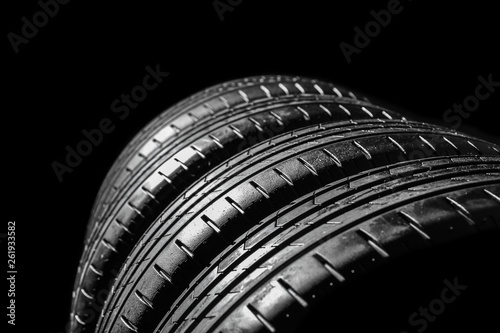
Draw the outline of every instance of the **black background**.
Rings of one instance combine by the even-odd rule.
[[[349,65],[338,46],[342,41],[353,44],[354,26],[362,28],[373,19],[369,12],[387,8],[388,1],[278,1],[244,0],[220,20],[211,1],[117,2],[113,4],[73,0],[59,8],[59,12],[26,44],[21,45],[16,55],[6,36],[3,40],[6,70],[2,111],[3,145],[2,172],[6,185],[3,191],[4,230],[8,219],[17,221],[17,329],[30,326],[41,332],[62,332],[68,317],[72,286],[82,248],[85,227],[95,195],[110,165],[132,136],[155,116],[174,103],[208,86],[227,80],[251,75],[270,74],[304,75],[332,81],[366,95],[378,103],[397,108],[409,118],[450,126],[442,120],[444,111],[473,93],[480,75],[487,77],[491,72],[495,81],[500,81],[498,35],[498,14],[493,2],[454,2],[438,5],[431,1],[401,1],[403,8],[368,46],[353,56]],[[59,184],[51,166],[52,161],[64,161],[66,144],[74,147],[83,137],[80,131],[97,127],[101,118],[112,118],[117,128]],[[171,74],[122,122],[111,112],[110,103],[142,82],[146,66],[156,66]],[[500,144],[497,115],[499,111],[500,92],[495,92],[458,129]],[[4,37],[9,32],[20,33],[23,15],[30,19],[40,8],[36,1],[17,1],[17,7],[4,8]]]

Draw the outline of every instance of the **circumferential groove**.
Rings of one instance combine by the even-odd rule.
[[[110,243],[107,240],[103,239],[102,238],[101,242],[105,247],[112,251],[116,253],[118,253],[117,249]]]
[[[313,257],[320,262],[327,271],[336,279],[341,283],[345,281],[345,277],[335,269],[331,263],[325,257],[318,253],[314,253]]]
[[[176,239],[174,243],[180,250],[187,254],[190,258],[194,259],[194,253],[183,243],[178,239]]]
[[[238,93],[246,103],[249,103],[249,100],[247,95],[242,90],[238,90]]]
[[[156,273],[161,277],[167,281],[171,284],[173,285],[173,282],[171,276],[162,268],[157,264],[154,264],[153,268]]]
[[[340,160],[331,152],[325,148],[321,150],[325,153],[325,154],[331,158],[338,167],[342,167],[342,164]]]
[[[208,216],[204,215],[201,216],[202,221],[203,221],[212,229],[217,233],[219,234],[221,231],[221,230]]]
[[[258,121],[251,117],[249,117],[248,120],[252,122],[254,124],[258,131],[263,132],[263,128],[262,127]]]
[[[339,90],[335,87],[332,88],[334,89],[332,89],[335,94],[339,97],[343,97],[343,96]]]
[[[306,308],[308,305],[307,301],[301,297],[293,287],[287,282],[281,278],[278,278],[277,282],[293,297],[302,307]]]
[[[276,168],[273,168],[273,171],[277,173],[288,185],[293,186],[293,182],[292,181],[285,173],[280,170]]]
[[[121,320],[127,328],[134,332],[138,332],[138,327],[136,326],[128,319],[123,315],[120,315],[120,318]]]
[[[330,110],[321,104],[318,106],[331,117],[332,117],[332,114]]]
[[[278,86],[285,94],[285,95],[289,95],[289,92],[286,86],[281,83],[279,83]]]
[[[321,87],[316,84],[315,83],[313,87],[317,90],[320,95],[324,95],[324,92]]]
[[[139,300],[140,301],[148,307],[153,310],[154,310],[152,302],[143,294],[138,290],[136,290],[134,294]]]
[[[305,90],[304,89],[299,83],[295,83],[295,87],[299,90],[301,94],[305,94]]]
[[[365,157],[369,160],[373,159],[372,158],[371,154],[370,154],[366,148],[365,148],[359,143],[355,140],[353,140],[354,145],[361,150],[361,151]]]
[[[269,88],[268,90],[265,86],[261,85],[260,84],[260,89],[266,94],[267,98],[272,98],[272,96],[269,90]]]
[[[302,158],[300,157],[299,156],[298,161],[302,163],[313,175],[318,176],[319,176],[318,172],[317,171],[314,167],[314,166],[309,163]]]
[[[257,191],[267,199],[270,199],[270,197],[266,190],[261,186],[254,181],[250,181],[249,184],[253,186]]]
[[[306,121],[309,121],[310,119],[310,117],[307,111],[300,107],[297,107],[297,111],[298,109],[299,113],[300,111]]]
[[[233,125],[229,125],[229,127],[236,135],[237,136],[241,139],[244,139],[244,137],[238,128],[237,128]]]
[[[384,258],[388,258],[389,254],[381,247],[375,237],[363,229],[359,228],[361,229],[356,230],[356,233],[362,237],[372,248]]]
[[[422,226],[417,220],[410,215],[403,211],[399,211],[398,214],[403,217],[403,218],[408,224],[411,227],[424,238],[429,241],[431,238],[428,234],[423,231]]]
[[[344,105],[339,104],[338,107],[342,110],[350,117],[351,117],[351,113],[348,109],[343,106]]]
[[[243,215],[244,213],[244,211],[241,206],[237,203],[231,198],[229,197],[225,197],[225,200],[234,208],[241,214]]]
[[[363,106],[362,108],[361,106],[361,110],[365,112],[367,114],[372,118],[374,117],[372,112],[367,109],[367,108]]]
[[[471,225],[473,226],[476,225],[475,221],[473,220],[471,215],[469,211],[463,206],[459,203],[453,199],[449,197],[446,197],[446,199],[459,214],[460,215]]]
[[[434,146],[428,141],[426,139],[419,135],[418,138],[433,151],[436,152],[436,150]]]
[[[193,145],[191,145],[190,148],[194,150],[202,159],[206,159],[206,157],[199,148]]]
[[[276,330],[272,324],[251,304],[247,304],[247,306],[246,306],[249,310],[263,325],[268,331],[272,333],[276,332]]]
[[[389,136],[387,137],[389,141],[395,145],[402,153],[406,155],[406,151],[405,150],[397,141],[392,138],[392,137]]]

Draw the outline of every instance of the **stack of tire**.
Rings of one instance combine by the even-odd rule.
[[[409,120],[333,84],[306,78],[282,76],[261,76],[227,82],[194,95],[165,111],[139,132],[117,159],[103,183],[92,211],[74,290],[71,315],[71,332],[129,333],[134,332],[293,332],[318,304],[327,304],[346,285],[368,275],[392,261],[420,250],[500,228],[500,148],[488,142],[448,129]]]

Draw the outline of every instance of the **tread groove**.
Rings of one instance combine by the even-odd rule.
[[[243,208],[231,198],[229,197],[225,197],[225,200],[234,208],[241,214],[243,215],[245,214]]]
[[[176,239],[175,242],[174,242],[177,247],[186,254],[192,259],[194,259],[194,254],[183,242],[178,239]]]
[[[285,95],[289,95],[289,92],[287,88],[281,83],[279,83],[278,86],[285,94]]]
[[[280,170],[276,168],[271,169],[278,174],[288,185],[293,186],[295,186],[294,185],[292,181],[289,177],[289,176],[285,174],[285,173]]]
[[[332,114],[330,110],[323,105],[321,103],[319,106],[324,112],[328,114],[329,117],[332,117]]]
[[[389,254],[381,247],[378,241],[375,237],[365,230],[361,228],[356,230],[356,233],[364,239],[374,250],[384,258],[388,258]]]
[[[257,318],[259,322],[261,322],[268,331],[272,333],[276,332],[276,330],[272,324],[252,305],[251,304],[247,304],[247,306],[246,306],[253,315]]]
[[[207,136],[220,148],[224,148],[224,147],[220,142],[220,140],[216,137],[213,135],[211,134]]]
[[[315,167],[306,161],[301,157],[300,157],[296,159],[307,168],[313,175],[318,176],[320,175],[318,173],[317,170],[314,168]]]
[[[153,310],[154,310],[152,302],[143,294],[138,290],[136,290],[134,294],[139,300],[140,301],[148,307]]]
[[[122,222],[117,219],[119,218],[115,218],[113,221],[113,222],[126,232],[131,235],[136,235],[129,230],[131,229],[127,229],[129,228],[125,226]]]
[[[399,211],[398,213],[408,224],[411,227],[425,239],[430,241],[431,237],[424,231],[423,232],[422,226],[417,220],[407,213],[403,211]]]
[[[308,302],[300,296],[294,288],[290,286],[290,284],[281,278],[278,278],[277,282],[297,301],[302,307],[307,308],[308,306]]]
[[[153,266],[153,270],[161,277],[167,281],[171,284],[174,285],[173,281],[170,275],[162,268],[157,264],[154,264]]]
[[[193,145],[191,145],[190,148],[196,152],[194,153],[197,153],[202,159],[206,159],[206,157],[199,148]]]
[[[366,113],[369,117],[374,118],[374,116],[372,112],[367,109],[367,108],[363,106],[362,108],[361,106],[361,110]]]
[[[254,181],[253,180],[248,183],[251,185],[261,194],[267,199],[270,199],[270,197],[266,190],[261,186]]]
[[[404,154],[407,155],[406,151],[405,150],[397,141],[392,138],[392,137],[389,136],[387,137],[391,142],[392,143]]]
[[[118,250],[110,243],[105,239],[103,239],[105,238],[101,239],[101,243],[107,248],[116,253],[118,253]]]
[[[371,160],[372,158],[371,154],[368,151],[368,150],[355,140],[353,140],[354,145],[361,150],[361,151],[366,158],[367,160]]]
[[[302,108],[303,107],[298,106],[297,109],[300,113],[302,113],[303,116],[306,121],[310,121],[310,116],[307,111]]]
[[[499,203],[500,203],[500,197],[496,195],[490,191],[486,189],[482,190],[488,195],[493,198],[493,199]]]
[[[332,88],[332,89],[335,94],[339,97],[343,97],[343,96],[339,90],[335,87]]]
[[[322,151],[329,157],[333,160],[333,161],[338,167],[342,168],[342,164],[340,160],[331,152],[325,148],[323,148]]]
[[[347,108],[340,104],[337,106],[347,114],[350,119],[351,117],[351,113]]]
[[[263,129],[259,122],[252,117],[248,117],[248,120],[252,122],[254,124],[258,131],[263,132]]]
[[[123,315],[120,315],[120,318],[122,322],[123,322],[126,327],[132,331],[137,333],[138,332],[138,328],[128,319]]]
[[[418,138],[426,145],[434,152],[436,152],[436,150],[434,146],[427,140],[421,136],[419,134]]]
[[[316,252],[313,256],[316,260],[322,264],[325,269],[336,279],[340,282],[342,283],[346,280],[344,276],[335,269],[328,259],[327,259],[322,255]]]
[[[221,229],[207,216],[203,214],[202,216],[201,214],[201,219],[211,228],[218,234],[222,233],[221,232]]]
[[[268,99],[272,98],[272,96],[270,92],[265,86],[261,85],[260,84],[260,89],[266,94],[267,98],[270,98]]]
[[[460,215],[470,224],[468,225],[475,226],[476,224],[477,223],[473,220],[471,215],[469,211],[462,205],[453,199],[449,197],[446,197],[446,199],[457,212]]]

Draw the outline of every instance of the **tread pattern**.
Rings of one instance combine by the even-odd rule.
[[[368,104],[346,89],[336,87],[329,83],[297,77],[265,76],[239,80],[216,86],[165,111],[142,130],[122,152],[108,174],[98,194],[88,226],[85,246],[75,284],[75,291],[72,306],[72,317],[78,313],[80,320],[72,320],[73,330],[91,331],[95,323],[85,313],[100,306],[96,301],[81,294],[80,290],[88,290],[96,293],[106,287],[114,277],[110,272],[117,271],[136,240],[160,210],[193,181],[211,168],[246,147],[285,131],[324,121],[330,121],[342,113],[337,110],[339,103],[345,103],[347,107],[357,109]],[[349,119],[365,118],[366,116],[356,113]],[[385,110],[373,107],[378,115]],[[391,117],[400,118],[395,112]],[[88,323],[81,327],[81,321]]]
[[[214,260],[214,256],[268,215],[272,215],[301,196],[315,191],[335,181],[375,167],[384,166],[411,158],[402,152],[425,151],[426,156],[477,155],[478,151],[465,142],[470,141],[485,155],[498,155],[490,144],[442,129],[431,128],[427,125],[410,122],[389,120],[382,122],[378,120],[350,123],[324,124],[280,136],[279,138],[293,138],[286,141],[275,141],[269,149],[269,143],[261,144],[233,158],[229,163],[211,171],[208,176],[191,187],[169,207],[144,235],[128,259],[126,265],[129,269],[122,271],[115,283],[117,287],[108,302],[99,325],[100,332],[126,332],[127,328],[115,320],[116,316],[123,315],[141,330],[154,329],[162,313],[176,310],[175,300],[183,297],[189,288],[186,284]],[[139,303],[131,294],[138,289],[160,307],[158,311],[152,311]],[[159,276],[155,266],[166,272],[172,283]],[[379,244],[372,238],[371,247]],[[210,227],[205,221],[210,221],[216,228]],[[424,142],[432,143],[433,150]],[[259,148],[266,153],[258,154]],[[249,151],[255,151],[251,157]],[[237,253],[231,258],[238,258]]]

